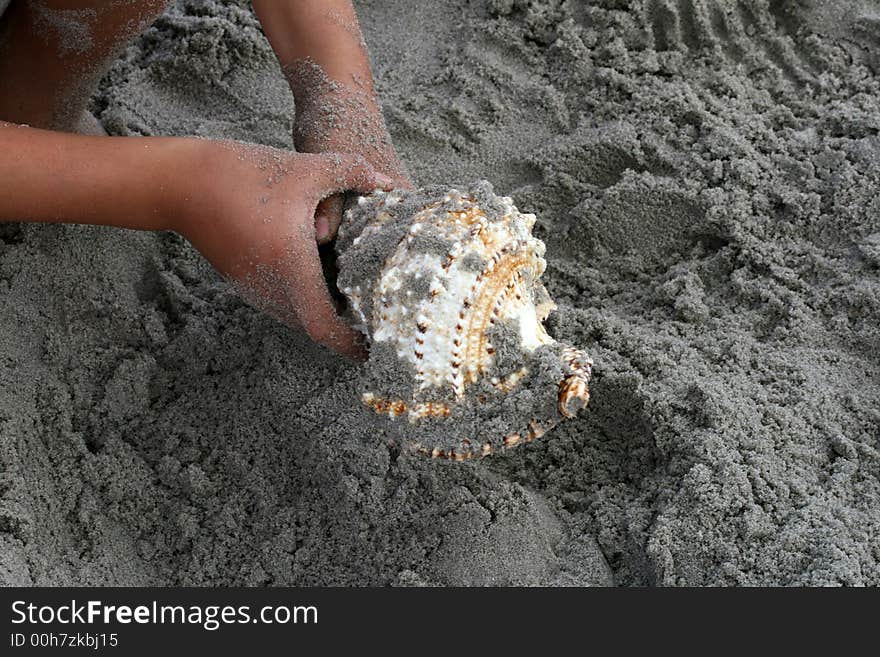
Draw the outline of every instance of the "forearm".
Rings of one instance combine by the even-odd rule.
[[[296,149],[308,152],[338,151],[356,154],[366,158],[373,166],[405,184],[406,179],[387,130],[375,90],[368,55],[352,3],[348,0],[254,0],[253,4],[294,94],[297,113],[294,134]]]
[[[350,0],[253,0],[254,9],[273,48],[290,82],[298,104],[314,90],[296,78],[296,69],[300,62],[308,60],[317,65],[329,79],[346,86],[357,86],[369,90],[372,95],[373,82],[367,50],[362,37],[356,13]]]
[[[189,149],[188,140],[169,138],[123,138],[91,137],[41,130],[0,121],[0,221],[63,222],[109,225],[145,230],[172,229],[173,215],[169,210],[171,194],[166,181],[173,180],[169,165],[180,160],[179,154]]]

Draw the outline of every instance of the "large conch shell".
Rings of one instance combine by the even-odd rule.
[[[463,460],[533,440],[588,404],[592,361],[583,351],[555,342],[541,324],[556,306],[539,280],[545,269],[544,244],[531,234],[536,216],[519,212],[510,198],[495,196],[489,183],[479,182],[464,191],[430,188],[414,191],[377,192],[360,198],[345,214],[337,244],[339,272],[337,284],[348,300],[351,314],[371,344],[361,401],[388,420],[387,429],[403,442],[432,457]]]

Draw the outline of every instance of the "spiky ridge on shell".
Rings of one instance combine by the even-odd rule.
[[[524,348],[530,351],[550,341],[527,291],[545,270],[544,244],[529,234],[536,217],[518,213],[509,198],[502,198],[503,215],[491,221],[473,199],[453,190],[439,203],[432,204],[416,215],[405,237],[389,260],[373,293],[373,341],[392,341],[399,358],[413,365],[419,390],[448,386],[458,398],[464,395],[466,384],[472,383],[490,367],[495,353],[487,332],[498,321],[514,321],[519,324]],[[424,233],[452,245],[446,253],[423,253],[416,247]],[[425,295],[420,298],[406,285],[407,280],[424,278]]]

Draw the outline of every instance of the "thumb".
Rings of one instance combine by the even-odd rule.
[[[389,190],[394,187],[394,181],[389,177],[377,171],[361,156],[338,153],[322,154],[325,187],[324,192],[325,197],[330,195],[347,191],[353,191],[365,194],[381,189]]]
[[[321,201],[318,205],[315,214],[315,231],[317,240],[319,244],[324,244],[330,241],[335,237],[342,219],[343,207],[343,195],[335,195]]]

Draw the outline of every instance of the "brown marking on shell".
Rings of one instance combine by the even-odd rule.
[[[586,381],[580,375],[571,375],[564,380],[560,385],[559,402],[559,410],[562,415],[567,418],[572,418],[576,416],[578,411],[587,406],[589,399],[589,390]]]
[[[396,417],[406,414],[415,419],[427,417],[446,417],[450,415],[451,410],[448,404],[441,402],[427,402],[407,403],[402,400],[390,400],[378,397],[372,393],[363,393],[362,398],[363,402],[379,414],[386,414],[392,417]]]
[[[486,222],[485,212],[477,205],[475,205],[475,198],[467,197],[471,204],[470,206],[462,210],[448,212],[447,216],[451,217],[467,226],[476,227],[478,230],[482,228],[482,224]]]
[[[522,379],[528,375],[528,370],[525,366],[514,372],[513,372],[492,385],[502,394],[506,394],[515,389]]]
[[[532,421],[529,426],[529,430],[527,433],[526,442],[530,442],[534,440],[543,436],[547,431],[537,423]]]
[[[479,447],[479,450],[473,448],[470,440],[464,439],[461,443],[461,449],[443,450],[436,447],[430,449],[418,443],[410,445],[416,452],[435,459],[460,462],[476,458],[481,458],[495,453],[495,448],[488,442]],[[529,422],[529,427],[525,432],[509,434],[503,438],[501,446],[504,450],[511,449],[519,444],[531,442],[545,434],[552,426],[543,427],[533,420]]]
[[[588,405],[590,397],[588,384],[591,376],[592,361],[583,351],[570,347],[565,347],[562,355],[568,374],[560,384],[559,393],[559,412],[566,418],[572,418],[576,416],[577,412]]]

